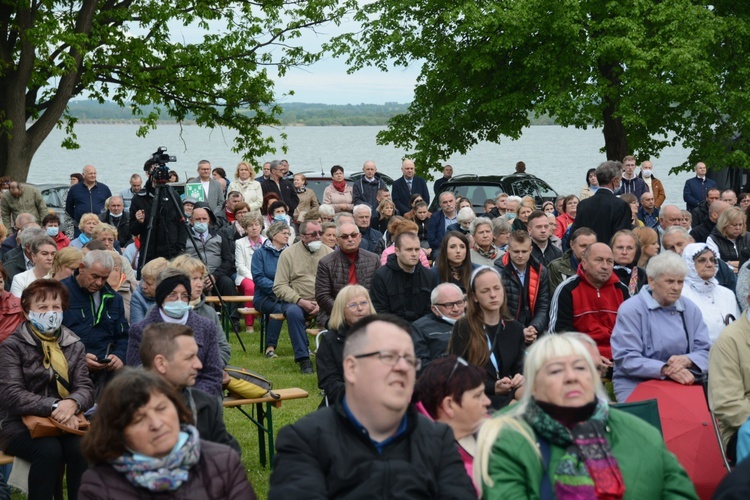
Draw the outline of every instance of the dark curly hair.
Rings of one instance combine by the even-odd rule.
[[[446,397],[451,397],[460,407],[463,394],[484,384],[485,374],[483,369],[474,365],[460,363],[456,355],[450,355],[430,362],[430,363],[417,380],[413,398],[414,403],[421,402],[424,407],[433,419],[438,419],[438,409]]]

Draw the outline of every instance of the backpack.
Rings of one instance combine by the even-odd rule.
[[[228,365],[224,369],[230,376],[230,381],[227,388],[229,395],[240,399],[254,399],[268,396],[279,400],[280,396],[271,391],[272,387],[272,382],[261,375],[241,367]]]

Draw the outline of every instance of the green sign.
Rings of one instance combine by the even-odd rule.
[[[203,186],[201,183],[190,183],[185,185],[185,198],[192,198],[199,202],[205,201]]]

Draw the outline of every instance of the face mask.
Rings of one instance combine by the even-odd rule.
[[[194,229],[197,233],[202,234],[208,231],[208,224],[204,222],[195,222],[193,226]]]
[[[648,169],[642,169],[642,173],[643,177],[649,178],[652,174],[652,170]]]
[[[49,312],[41,312],[29,311],[28,316],[29,316],[29,320],[36,329],[41,332],[48,335],[55,333],[61,326],[63,318],[63,313],[55,311]]]
[[[322,246],[322,242],[318,240],[319,241],[313,241],[307,244],[308,249],[313,253],[316,253]]]
[[[59,232],[59,228],[57,227],[47,227],[46,230],[47,235],[54,238],[55,237],[57,236]]]
[[[274,220],[277,221],[285,221],[286,219],[286,215],[284,214],[278,214],[274,215]]]
[[[162,308],[166,315],[172,318],[177,319],[182,318],[190,309],[188,302],[182,301],[175,301],[173,302],[165,302],[162,307]]]
[[[457,319],[453,319],[442,315],[439,317],[444,321],[452,325],[454,325],[457,321]]]

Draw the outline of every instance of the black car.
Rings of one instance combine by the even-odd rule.
[[[494,201],[498,194],[505,193],[522,197],[531,196],[536,200],[536,204],[540,207],[544,201],[554,201],[559,194],[544,181],[533,175],[522,173],[507,175],[497,175],[481,176],[473,174],[468,174],[456,176],[444,183],[430,205],[429,209],[433,214],[440,209],[438,201],[439,194],[446,191],[452,192],[457,196],[461,196],[470,199],[477,215],[484,213],[483,203],[489,199]]]
[[[323,197],[325,189],[330,185],[332,180],[330,174],[322,172],[298,172],[305,175],[308,184],[307,187],[315,193],[319,203],[323,204]],[[349,185],[353,185],[353,183],[364,175],[362,171],[347,175],[345,174],[345,180]],[[392,178],[379,172],[381,179],[385,181],[386,185],[390,188],[393,182]]]

